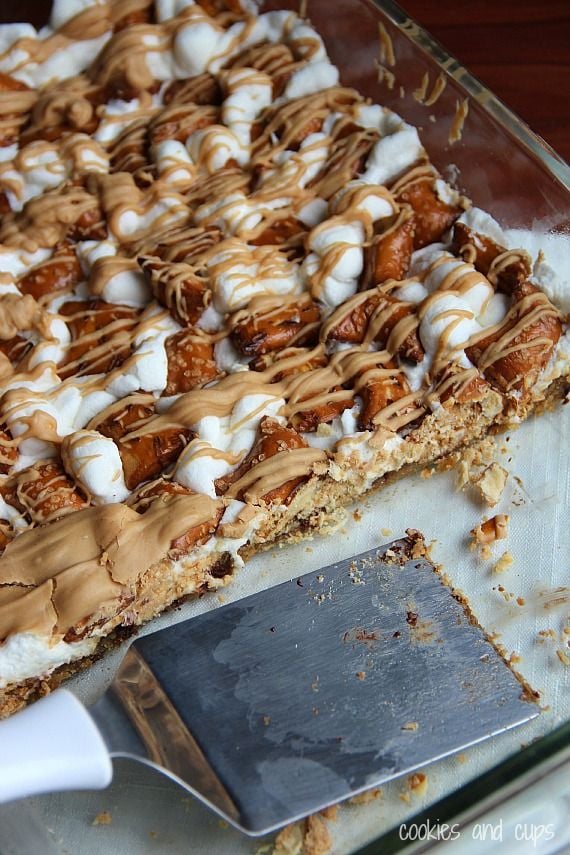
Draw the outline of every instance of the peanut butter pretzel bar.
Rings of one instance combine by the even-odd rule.
[[[498,224],[446,184],[430,162],[414,126],[342,85],[317,32],[291,11],[259,14],[252,0],[55,0],[50,25],[39,32],[27,24],[0,26],[0,713],[6,715],[99,653],[107,644],[187,595],[225,585],[246,556],[270,543],[321,528],[340,507],[398,473],[426,465],[500,426],[520,421],[547,402],[564,399],[570,380],[569,296],[544,261],[510,245]]]

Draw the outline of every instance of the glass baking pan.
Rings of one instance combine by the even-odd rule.
[[[570,528],[567,523],[570,489],[569,445],[570,407],[533,419],[504,441],[504,463],[515,476],[503,508],[512,514],[508,548],[516,558],[514,568],[500,580],[503,591],[516,593],[524,606],[506,600],[493,577],[466,548],[466,535],[484,512],[465,494],[455,492],[453,474],[403,480],[366,499],[334,538],[320,538],[255,557],[224,593],[225,603],[287,579],[302,566],[304,573],[397,536],[407,527],[419,528],[434,543],[433,557],[468,598],[482,625],[495,633],[525,678],[539,691],[544,712],[534,722],[425,769],[425,787],[414,789],[407,780],[393,782],[368,803],[341,808],[335,822],[327,820],[335,854],[425,851],[436,845],[433,827],[454,826],[459,835],[457,853],[494,852],[564,852],[570,847],[567,818],[570,813],[570,695],[567,674],[546,631],[561,633],[568,618],[568,560],[570,556]],[[570,169],[549,147],[390,0],[294,0],[263,3],[262,9],[303,8],[323,37],[332,61],[339,67],[343,84],[353,86],[417,126],[433,162],[451,184],[497,218],[503,227],[548,235],[561,258],[570,239]],[[19,803],[0,816],[0,854],[33,855],[43,851],[89,855],[195,852],[203,855],[269,853],[273,847],[240,836],[155,773],[127,762],[117,764],[113,786],[105,792],[56,794]],[[118,652],[72,682],[72,687],[83,699],[92,700],[109,680]],[[219,605],[213,593],[153,622],[153,630]],[[28,817],[30,837],[13,835],[14,828],[23,829]],[[458,113],[469,107],[459,134]],[[431,839],[422,830],[410,833],[411,827],[432,829]],[[38,840],[42,832],[47,837],[43,850]]]

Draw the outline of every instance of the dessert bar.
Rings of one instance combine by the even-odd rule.
[[[570,385],[570,293],[548,258],[519,249],[496,221],[449,185],[431,164],[415,127],[344,85],[311,23],[292,11],[260,12],[251,0],[141,0],[93,2],[55,0],[49,25],[38,31],[28,24],[0,25],[0,708],[7,715],[185,596],[224,586],[247,556],[269,544],[328,529],[348,502],[406,472],[422,468],[491,432],[520,422],[536,410],[566,399]]]

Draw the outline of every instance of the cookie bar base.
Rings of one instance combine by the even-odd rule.
[[[267,518],[253,540],[240,549],[240,556],[245,559],[278,543],[294,542],[317,534],[328,534],[333,530],[341,512],[351,502],[435,463],[443,463],[446,458],[491,433],[519,426],[508,422],[493,406],[491,401],[454,407],[449,419],[436,423],[433,417],[426,419],[427,424],[418,431],[417,454],[412,462],[403,461],[400,467],[379,475],[373,483],[367,483],[364,476],[364,467],[368,475],[375,465],[363,467],[360,474],[352,469],[343,480],[316,475],[299,490],[284,513],[282,507]],[[147,570],[140,580],[137,600],[129,606],[129,625],[125,625],[125,614],[118,617],[124,622],[99,640],[93,652],[89,655],[56,668],[50,675],[28,679],[0,690],[0,718],[9,716],[27,704],[50,692],[70,677],[80,672],[135,634],[138,627],[160,613],[178,606],[190,597],[219,587],[229,582],[233,572],[233,562],[227,553],[215,553],[201,561],[188,563],[174,573],[175,562],[165,560]],[[546,391],[543,399],[532,404],[525,415],[535,414],[569,401],[570,376],[556,379]]]

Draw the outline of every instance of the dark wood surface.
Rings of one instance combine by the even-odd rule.
[[[570,0],[399,0],[400,4],[413,18],[433,35],[441,44],[522,118],[562,156],[570,162]],[[4,0],[0,5],[0,21],[28,20],[41,25],[51,4],[46,0],[20,0],[16,3]]]
[[[470,71],[551,145],[561,156],[570,162],[570,0],[398,0],[401,7],[433,36]]]

